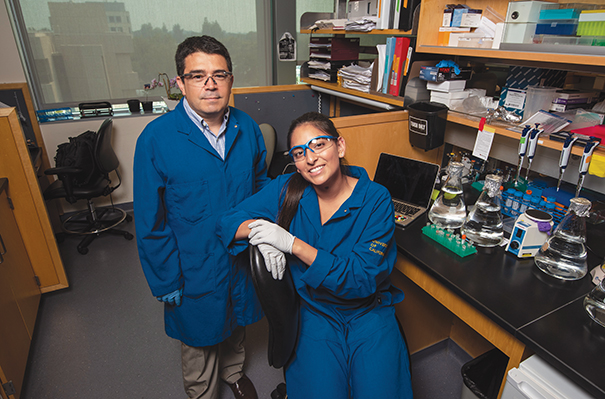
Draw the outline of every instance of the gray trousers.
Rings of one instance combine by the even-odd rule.
[[[243,376],[243,365],[245,357],[244,343],[245,339],[245,327],[238,326],[229,338],[216,345],[204,347],[192,347],[182,343],[181,347],[183,380],[187,397],[193,399],[217,399],[219,395],[218,382],[219,378],[229,384],[233,384]]]

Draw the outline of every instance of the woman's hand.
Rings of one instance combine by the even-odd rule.
[[[292,254],[292,248],[294,243],[295,237],[282,227],[274,223],[269,222],[265,220],[257,220],[247,225],[251,230],[248,236],[249,241],[251,245],[268,244],[280,251],[285,253]]]
[[[286,261],[284,253],[280,251],[274,247],[268,244],[258,244],[258,248],[264,258],[265,264],[267,271],[271,273],[273,278],[276,280],[282,280],[284,273],[285,273]]]

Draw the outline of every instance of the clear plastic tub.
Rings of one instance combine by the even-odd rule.
[[[552,102],[558,89],[554,87],[540,86],[531,86],[527,88],[523,118],[525,120],[529,119],[534,114],[540,110],[549,111]]]
[[[592,4],[574,3],[555,3],[551,4],[546,4],[542,6],[540,14],[540,20],[550,20],[573,19],[577,19],[583,10],[592,10],[596,8],[596,5]]]
[[[576,45],[589,46],[594,45],[595,39],[594,37],[563,36],[555,35],[536,35],[533,40],[534,44],[539,44],[562,45]]]

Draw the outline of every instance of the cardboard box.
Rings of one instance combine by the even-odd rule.
[[[564,112],[569,111],[575,109],[582,108],[586,110],[590,110],[593,106],[593,105],[592,101],[591,103],[584,103],[568,104],[564,104],[552,103],[550,109],[550,111],[557,112]]]
[[[451,34],[466,33],[470,32],[470,28],[450,27],[440,27],[438,34],[438,46],[450,46],[450,38]],[[456,47],[457,45],[457,39],[456,41]]]
[[[431,102],[433,98],[437,99],[448,100],[463,100],[469,96],[470,92],[466,90],[460,91],[451,91],[447,92],[431,90],[430,93]]]
[[[523,89],[523,90],[530,86],[538,86],[563,87],[567,75],[566,71],[553,70],[542,68],[535,68],[520,66],[512,66],[509,70],[505,86],[510,88]]]
[[[597,92],[583,92],[575,90],[562,90],[556,93],[556,97],[553,102],[555,104],[562,104],[566,105],[575,104],[585,104],[590,103],[599,98]]]
[[[468,9],[461,17],[460,27],[466,27],[475,28],[479,27],[481,19],[482,14],[482,10],[478,9]]]
[[[442,82],[448,80],[466,80],[470,79],[471,69],[469,68],[464,68],[460,69],[460,74],[456,75],[454,68],[450,67],[422,66],[421,67],[419,77],[423,80],[434,82]]]
[[[449,8],[446,8],[443,13],[442,24],[441,26],[444,27],[450,27],[451,25],[453,13],[453,9]]]
[[[445,92],[454,91],[463,91],[465,88],[466,80],[449,80],[442,82],[427,82],[427,89],[432,90]]]

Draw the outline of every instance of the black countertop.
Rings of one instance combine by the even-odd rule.
[[[605,397],[605,329],[593,322],[582,308],[583,297],[594,287],[589,276],[574,282],[556,280],[540,271],[534,264],[533,259],[520,259],[505,251],[505,247],[489,248],[477,248],[479,253],[462,258],[424,235],[421,229],[427,222],[426,215],[404,229],[397,228],[395,234],[398,250],[438,281],[484,314],[586,390],[597,397]],[[588,263],[589,270],[601,263],[602,259],[589,253]]]

